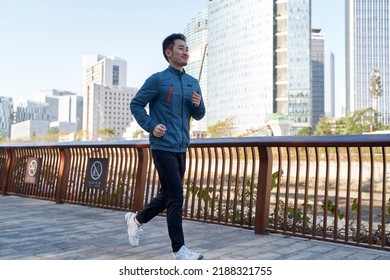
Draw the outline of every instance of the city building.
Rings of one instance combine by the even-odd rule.
[[[48,103],[44,103],[37,101],[28,100],[24,100],[16,103],[14,113],[14,122],[11,126],[10,135],[11,140],[29,139],[34,136],[43,136],[47,132],[49,128],[50,118],[50,107]]]
[[[32,136],[33,137],[38,136],[43,136],[48,132],[49,126],[49,121],[47,120],[36,120],[30,119],[32,120],[27,120],[12,124],[11,129],[11,140],[30,140]]]
[[[325,116],[328,117],[335,118],[336,116],[335,110],[336,106],[335,101],[335,57],[332,51],[327,51],[325,57],[325,78],[324,93],[325,91],[324,106]]]
[[[275,1],[263,0],[249,0],[245,1],[225,0],[209,1],[208,10],[208,83],[207,93],[208,105],[208,126],[227,119],[233,119],[235,126],[231,136],[233,136],[267,127],[267,120],[274,119],[273,114],[289,116],[282,119],[293,122],[293,133],[304,127],[312,127],[313,121],[311,70],[311,0],[279,0]],[[287,128],[278,131],[288,132]]]
[[[389,30],[390,24],[390,19],[389,0],[346,0],[346,96],[346,114],[356,111],[376,107],[379,114],[378,120],[384,124],[390,124],[390,47],[389,40],[390,34]],[[370,93],[371,78],[373,74],[378,76],[380,83],[380,91],[373,96]]]
[[[313,96],[311,80],[312,76],[311,69],[312,58],[311,45],[311,0],[287,0],[281,1],[275,0],[275,14],[276,22],[274,31],[275,35],[275,64],[274,113],[286,115],[290,116],[293,121],[293,134],[303,128],[313,128]]]
[[[264,126],[267,114],[273,113],[273,41],[274,5],[273,1],[259,1],[255,0],[241,1],[226,0],[226,1],[217,0],[208,2],[208,103],[207,113],[208,127],[229,119],[234,119],[234,129],[231,136],[233,136]]]
[[[13,122],[13,103],[12,98],[8,97],[4,97],[0,96],[0,137],[6,138],[10,138],[10,132],[11,126]]]
[[[131,121],[134,121],[130,112],[129,105],[137,90],[136,88],[127,87],[127,64],[126,60],[116,57],[107,57],[97,54],[85,55],[83,58],[83,69],[84,73],[83,82],[83,130],[88,133],[87,140],[99,140],[104,138],[102,132],[110,132],[113,134],[107,135],[111,139],[123,139],[123,134],[130,125]]]
[[[23,122],[28,120],[39,121],[50,121],[50,107],[48,103],[44,103],[37,101],[28,100],[24,100],[22,101],[18,101],[15,106],[15,110],[14,115],[15,119],[14,120],[15,123]]]
[[[187,45],[189,49],[189,61],[185,69],[187,73],[198,79],[202,92],[203,99],[207,110],[208,106],[207,90],[208,68],[208,54],[207,56],[208,48],[208,9],[206,8],[199,12],[187,25],[184,31],[184,34],[187,39]],[[191,137],[196,138],[204,137],[207,126],[207,118],[208,114],[206,114],[204,118],[199,121],[193,120],[191,123]]]
[[[48,90],[42,90],[38,96],[38,101],[49,104],[49,119],[51,123],[50,126],[59,128],[59,132],[76,132],[82,129],[83,100],[82,96],[78,96],[76,93],[67,91],[62,91],[55,89],[50,89]],[[60,123],[64,123],[61,125],[55,125]]]
[[[324,90],[325,84],[325,57],[324,36],[320,29],[313,29],[312,32],[311,50],[312,62],[312,112],[311,124],[312,130],[315,130],[318,122],[320,118],[325,116],[324,110],[325,104]]]

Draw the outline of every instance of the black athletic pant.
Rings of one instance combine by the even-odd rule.
[[[152,156],[160,179],[161,187],[159,194],[146,205],[143,210],[138,213],[136,217],[140,223],[146,223],[166,209],[167,209],[167,223],[169,236],[171,240],[173,252],[177,252],[184,244],[184,237],[182,225],[183,199],[183,180],[186,166],[186,153],[178,153],[159,150],[152,150]]]

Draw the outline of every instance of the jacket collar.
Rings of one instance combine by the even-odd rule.
[[[182,71],[180,71],[174,67],[169,65],[168,68],[170,71],[174,73],[178,76],[180,76],[186,73],[184,67]]]

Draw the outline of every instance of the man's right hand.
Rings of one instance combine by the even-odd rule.
[[[165,133],[167,129],[166,128],[163,124],[159,124],[154,128],[153,133],[153,135],[156,137],[162,137]]]

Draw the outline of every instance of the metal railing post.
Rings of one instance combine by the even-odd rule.
[[[3,194],[6,195],[11,184],[12,180],[12,174],[15,164],[16,157],[15,152],[16,154],[15,150],[11,149],[8,149],[7,152],[8,153],[6,165],[6,180],[4,185],[3,186]]]
[[[257,199],[256,211],[255,224],[255,234],[266,234],[266,229],[269,225],[269,218],[270,196],[272,180],[272,147],[259,147],[260,159],[259,176],[258,180]]]
[[[64,202],[66,198],[66,193],[68,182],[68,177],[70,169],[70,153],[69,148],[60,148],[60,160],[58,174],[58,183],[56,193],[56,197],[55,199],[56,203],[64,203]]]

